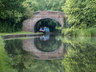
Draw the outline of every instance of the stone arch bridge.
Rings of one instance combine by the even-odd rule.
[[[37,22],[43,19],[50,18],[48,19],[53,19],[57,21],[61,24],[61,28],[62,27],[64,26],[64,22],[63,22],[65,15],[63,12],[51,11],[41,11],[39,12],[35,12],[32,17],[33,18],[28,19],[23,22],[23,31],[27,31],[34,32],[34,29]],[[66,18],[67,20],[67,17]]]

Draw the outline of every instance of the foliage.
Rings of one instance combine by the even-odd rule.
[[[94,27],[96,27],[96,0],[73,0],[69,1],[71,0],[66,0],[66,2],[62,8],[65,13],[66,13],[68,17],[68,21],[70,25],[70,26],[74,26],[78,28]]]
[[[62,11],[62,8],[61,8],[65,2],[65,0],[30,0],[26,1],[28,2],[32,10],[37,11],[44,11],[48,10],[57,11]]]
[[[0,0],[0,32],[14,32],[22,29],[22,20],[23,20],[28,17],[27,16],[26,11],[27,13],[29,9],[27,8],[25,8],[27,7],[23,5],[23,4],[25,0]]]
[[[68,39],[67,42],[67,43],[70,43],[71,45],[68,50],[67,54],[63,60],[62,63],[64,65],[65,69],[66,72],[95,72],[96,70],[96,60],[95,62],[96,56],[95,57],[96,53],[96,38],[91,38],[93,39],[86,37],[88,38],[82,37],[78,37],[80,38],[72,38],[70,39],[66,38]],[[64,38],[64,42],[66,42],[65,40]]]
[[[72,28],[62,29],[62,34],[66,35],[77,36],[75,37],[82,36],[91,37],[92,36],[96,36],[96,28],[94,28],[82,29],[74,28],[70,27]]]

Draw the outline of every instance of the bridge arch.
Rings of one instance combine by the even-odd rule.
[[[61,24],[61,28],[62,27],[64,26],[64,22],[63,22],[65,15],[63,12],[51,11],[39,11],[41,12],[36,12],[34,13],[32,18],[28,19],[23,22],[23,31],[26,31],[35,32],[34,29],[35,26],[37,22],[43,19],[46,19],[47,18],[55,20]]]
[[[55,28],[57,27],[61,27],[61,25],[57,20],[50,18],[45,18],[38,20],[34,27],[34,31],[37,32],[38,32],[41,27],[48,27],[50,30],[50,32],[55,32],[59,31]]]

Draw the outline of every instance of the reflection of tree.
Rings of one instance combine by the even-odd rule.
[[[53,51],[59,48],[61,44],[61,41],[60,40],[56,40],[55,37],[50,37],[50,39],[46,41],[42,41],[38,38],[35,39],[34,42],[37,48],[42,51],[48,52]]]
[[[50,60],[52,61],[46,60],[36,60],[32,59],[34,60],[30,60],[29,65],[27,62],[26,69],[24,69],[24,72],[64,72],[64,68],[61,63],[62,60]]]
[[[10,57],[8,57],[7,53],[4,48],[4,44],[2,39],[0,37],[0,72],[16,72],[18,71],[14,71],[16,70],[12,68],[12,61]]]
[[[15,54],[15,51],[18,50],[22,50],[22,40],[6,40],[5,43],[6,43],[5,47],[9,54],[12,53],[10,54]]]
[[[23,59],[23,55],[24,51],[22,49],[22,40],[8,40],[4,42],[6,43],[5,48],[8,53],[9,57],[13,58],[12,59],[12,65],[16,70],[17,68],[18,72],[21,72],[23,70],[24,66],[22,61]]]
[[[67,42],[71,43],[72,47],[71,45],[68,51],[68,53],[65,57],[62,62],[65,68],[66,72],[96,72],[96,40],[95,38],[93,42],[93,39],[85,38],[79,38],[81,39],[76,38],[72,38],[69,42],[69,39]]]

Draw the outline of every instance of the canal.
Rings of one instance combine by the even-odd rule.
[[[6,39],[4,40],[5,46],[6,56],[8,56],[4,58],[6,58],[5,61],[8,64],[2,64],[5,70],[8,70],[10,72],[96,72],[96,37],[71,37],[69,36],[65,37],[61,35],[53,35],[45,34],[47,35],[38,36],[24,37],[12,39]],[[10,67],[7,66],[11,65],[10,66]]]

